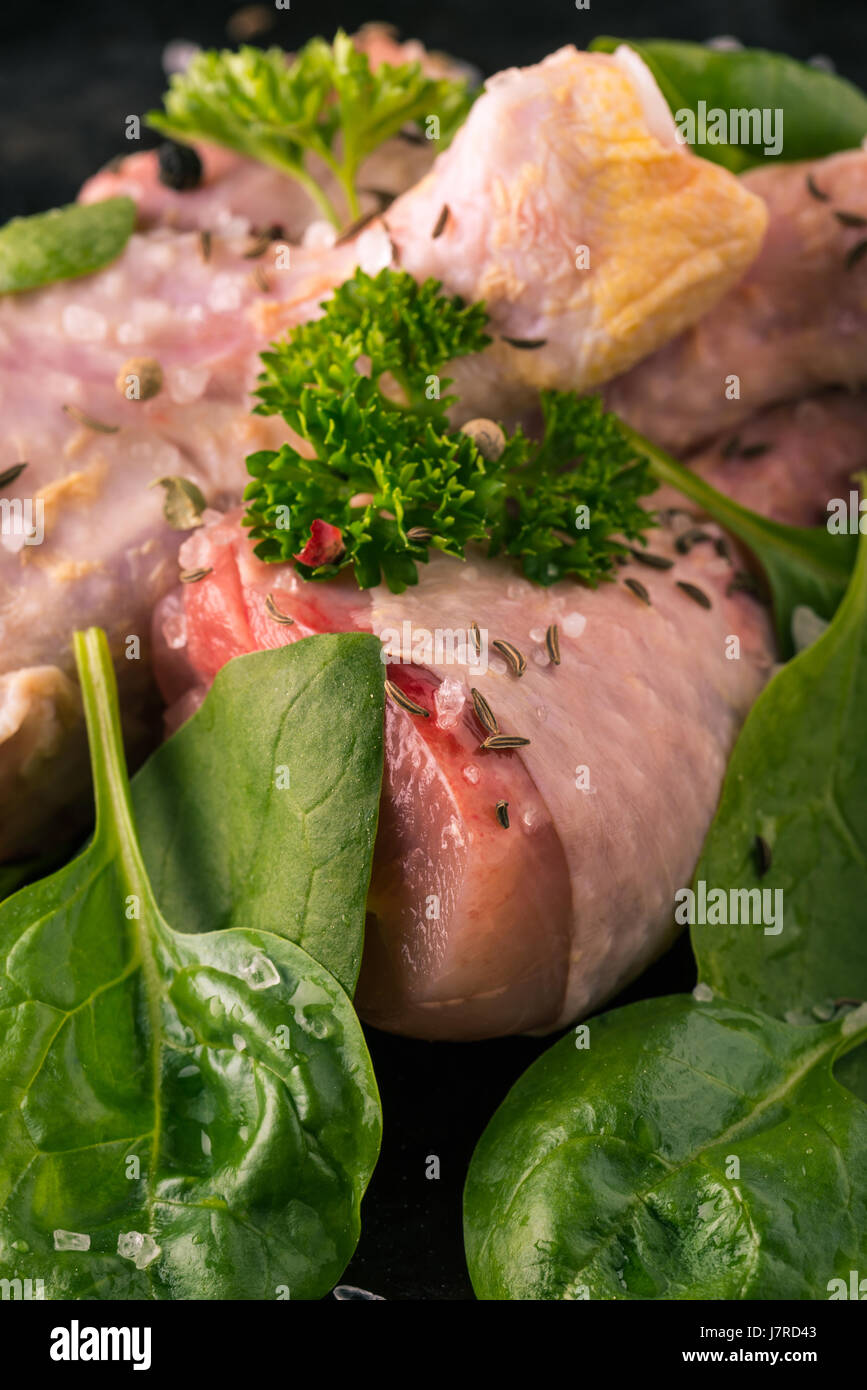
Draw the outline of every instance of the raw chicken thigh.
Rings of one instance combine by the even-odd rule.
[[[694,447],[723,430],[733,431],[763,407],[837,385],[855,388],[867,382],[867,256],[863,255],[867,217],[867,150],[854,150],[813,162],[761,167],[742,176],[742,184],[765,202],[770,216],[761,254],[737,286],[703,319],[607,388],[606,403],[642,433],[677,454]]]
[[[250,415],[259,351],[289,326],[319,313],[318,304],[359,265],[373,273],[396,260],[419,275],[439,274],[450,291],[488,300],[495,333],[545,339],[536,349],[497,341],[464,376],[484,388],[485,414],[504,413],[546,381],[583,391],[663,343],[724,293],[757,252],[767,217],[762,202],[730,175],[674,144],[671,120],[650,75],[633,56],[585,55],[567,47],[535,67],[503,73],[477,101],[466,125],[426,178],[350,241],[321,251],[279,246],[251,261],[248,236],[179,234],[164,228],[133,236],[123,256],[101,273],[0,302],[0,390],[5,428],[0,444],[0,470],[27,459],[21,485],[45,505],[46,533],[43,545],[0,550],[0,857],[32,851],[47,813],[81,799],[83,728],[68,681],[72,673],[71,632],[90,623],[106,628],[116,659],[130,734],[151,692],[146,634],[151,606],[174,583],[179,536],[161,520],[161,496],[148,485],[167,474],[195,481],[209,502],[238,499],[246,480],[245,455],[283,438],[281,425]],[[130,357],[158,363],[165,385],[151,400],[127,401],[117,387]],[[574,245],[590,244],[590,269],[575,269]],[[441,238],[430,235],[445,204],[451,209]],[[127,659],[129,636],[142,636],[141,657]],[[59,791],[55,769],[69,768]]]
[[[168,716],[174,724],[196,709],[218,668],[231,657],[325,631],[367,629],[392,642],[391,633],[466,632],[477,621],[491,660],[487,670],[452,658],[389,666],[388,675],[429,717],[390,705],[387,716],[386,775],[357,1005],[365,1018],[383,1028],[429,1038],[476,1038],[559,1027],[597,1005],[644,967],[672,939],[674,890],[689,884],[737,732],[774,661],[767,611],[743,593],[728,593],[733,563],[707,544],[678,556],[671,531],[653,532],[650,549],[673,562],[665,571],[635,565],[621,574],[641,576],[649,605],[623,584],[604,584],[594,592],[567,581],[546,590],[518,578],[510,564],[478,557],[468,564],[435,555],[417,586],[397,596],[382,588],[360,592],[351,581],[304,583],[290,566],[258,562],[235,513],[198,531],[182,547],[183,566],[212,572],[166,598],[155,614],[156,657],[165,695],[178,703]],[[471,688],[480,689],[504,732],[530,739],[519,749],[485,750]],[[489,645],[497,638],[512,642],[528,659],[525,673],[517,677]],[[562,663],[552,665],[544,640],[547,627],[558,624]],[[276,624],[265,607],[268,594],[295,625]],[[497,816],[498,801],[508,803],[508,829]]]
[[[469,301],[484,300],[498,341],[480,358],[455,364],[448,372],[456,378],[462,419],[478,415],[512,418],[533,403],[540,387],[588,390],[618,374],[697,319],[734,285],[757,255],[767,223],[766,205],[737,179],[676,143],[674,122],[649,71],[630,49],[608,56],[565,47],[532,68],[507,70],[491,80],[452,144],[421,183],[395,202],[385,217],[402,266],[419,278],[432,275]]]

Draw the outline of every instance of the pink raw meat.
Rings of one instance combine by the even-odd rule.
[[[742,184],[766,203],[771,218],[760,255],[736,287],[699,322],[606,388],[606,403],[641,432],[677,454],[725,431],[732,432],[761,409],[836,385],[854,388],[867,383],[867,258],[857,251],[867,229],[858,219],[867,219],[867,150],[854,150],[807,163],[775,165],[771,162],[743,176]],[[737,377],[737,396],[729,381]]]
[[[174,724],[194,710],[220,666],[234,655],[325,631],[359,629],[377,632],[454,632],[478,621],[484,639],[508,638],[528,656],[527,671],[516,678],[496,656],[485,674],[456,660],[390,664],[388,675],[431,714],[427,720],[389,704],[387,718],[387,765],[364,960],[357,998],[362,1015],[382,1028],[428,1038],[474,1038],[558,1027],[594,1007],[640,971],[672,939],[674,891],[689,883],[737,731],[772,666],[772,640],[766,611],[744,594],[727,595],[732,565],[708,545],[678,557],[669,531],[654,533],[651,548],[675,560],[667,572],[632,565],[621,574],[638,576],[652,599],[649,607],[620,582],[591,591],[567,582],[545,590],[520,579],[509,564],[474,556],[467,564],[435,555],[416,588],[397,596],[381,588],[360,592],[348,577],[325,583],[304,582],[289,567],[258,562],[235,513],[192,535],[181,551],[184,566],[213,568],[204,579],[168,595],[155,614],[154,639],[158,672]],[[521,750],[483,751],[470,686],[481,689],[505,731],[531,739]],[[558,623],[563,663],[553,667],[545,653],[544,629]],[[296,625],[276,624],[264,606],[268,593]],[[713,606],[702,608],[676,581],[699,585]],[[499,824],[497,802],[508,802],[510,827]],[[739,660],[726,655],[732,633],[740,638]]]
[[[203,245],[198,235],[161,228],[133,236],[122,257],[100,273],[28,294],[6,296],[0,304],[0,399],[4,415],[0,470],[27,460],[17,494],[45,504],[45,543],[25,548],[4,535],[0,558],[0,858],[29,853],[41,843],[47,817],[60,806],[88,803],[82,779],[84,732],[72,676],[71,632],[90,623],[106,627],[117,666],[133,756],[140,755],[151,691],[147,629],[152,604],[173,584],[179,537],[161,518],[161,494],[148,485],[167,473],[186,476],[218,505],[237,501],[246,480],[245,455],[285,438],[282,424],[250,415],[259,352],[290,325],[318,315],[320,302],[359,265],[373,273],[402,256],[414,274],[442,273],[448,289],[489,298],[496,333],[544,334],[551,342],[535,351],[498,343],[466,370],[481,393],[479,414],[508,414],[544,380],[581,390],[659,345],[721,295],[757,250],[766,211],[733,177],[675,145],[671,119],[647,71],[568,48],[535,66],[502,74],[479,99],[456,141],[425,179],[395,203],[393,237],[380,219],[348,242],[317,252],[293,245],[287,268],[279,244],[250,261],[250,237],[229,225]],[[164,371],[164,389],[151,400],[127,401],[116,385],[119,372],[130,357],[156,358]],[[572,258],[576,236],[592,241],[593,269],[577,272]],[[430,235],[439,210],[448,199],[452,216],[440,239]],[[80,423],[82,413],[109,427],[111,434]],[[130,637],[142,638],[139,654],[127,655]]]

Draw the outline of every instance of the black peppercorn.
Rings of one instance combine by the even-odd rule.
[[[159,181],[166,186],[179,191],[185,191],[198,187],[202,177],[202,162],[196,151],[191,147],[167,140],[158,147]]]

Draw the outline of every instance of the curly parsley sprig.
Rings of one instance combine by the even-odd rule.
[[[409,124],[421,125],[433,114],[439,119],[439,149],[443,149],[466,115],[474,97],[464,80],[427,77],[418,62],[371,67],[368,57],[340,30],[331,44],[318,37],[306,44],[290,63],[281,48],[241,47],[238,52],[210,50],[196,53],[185,71],[172,76],[163,111],[148,112],[148,124],[176,139],[210,141],[276,167],[303,185],[329,220],[338,228],[360,216],[356,175],[368,154]],[[346,209],[338,207],[320,185],[311,157],[331,170],[343,194]]]
[[[569,575],[595,587],[599,580],[612,576],[617,556],[627,552],[624,540],[643,542],[643,533],[657,522],[637,500],[656,488],[647,460],[638,459],[615,414],[605,412],[600,396],[579,397],[573,393],[548,390],[541,393],[543,428],[541,443],[527,439],[520,430],[508,441],[501,463],[506,473],[499,516],[491,521],[489,554],[505,553],[521,559],[525,576],[545,587]]]
[[[323,318],[297,327],[264,355],[257,413],[281,415],[305,444],[250,455],[245,523],[258,543],[256,553],[265,561],[286,561],[304,552],[315,520],[340,530],[344,552],[329,563],[297,566],[306,578],[326,578],[351,563],[361,588],[385,581],[395,593],[414,583],[431,547],[461,558],[471,541],[521,560],[526,576],[545,586],[569,574],[592,586],[612,575],[618,554],[656,523],[637,500],[655,487],[647,461],[637,458],[614,416],[605,413],[599,400],[556,391],[542,392],[544,431],[539,443],[516,430],[495,462],[485,458],[470,435],[451,429],[448,417],[450,380],[439,375],[448,361],[482,350],[487,343],[485,309],[446,295],[436,280],[419,284],[406,272],[383,270],[374,278],[359,270],[324,305]]]

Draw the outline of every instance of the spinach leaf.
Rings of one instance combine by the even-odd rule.
[[[711,486],[696,474],[623,423],[620,427],[641,455],[647,458],[655,475],[698,504],[705,512],[750,549],[763,568],[773,599],[776,630],[781,653],[787,657],[793,652],[792,619],[796,606],[806,606],[827,620],[832,618],[847,589],[858,546],[858,536],[845,534],[832,534],[824,527],[806,528],[789,526],[763,517],[743,507]]]
[[[129,197],[116,197],[90,205],[72,205],[8,222],[0,230],[0,294],[31,290],[57,281],[87,275],[107,265],[121,254],[134,228],[136,216],[136,204]]]
[[[74,638],[90,741],[97,814],[95,835],[87,849],[61,871],[7,900],[0,914],[0,1275],[42,1278],[47,1299],[252,1299],[320,1297],[339,1277],[358,1239],[360,1199],[375,1162],[380,1138],[380,1109],[369,1056],[352,1006],[336,980],[298,945],[255,927],[188,936],[169,926],[157,908],[136,837],[123,756],[114,679],[104,633],[93,629]],[[342,799],[331,814],[351,819],[355,809]],[[369,866],[360,858],[353,871],[365,882]]]
[[[200,710],[148,760],[131,785],[144,862],[163,913],[192,932],[241,926],[272,931],[297,943],[334,974],[351,997],[360,965],[368,876],[377,824],[382,762],[384,673],[379,642],[367,634],[321,635],[233,660],[220,671]]]
[[[517,1082],[485,1130],[472,1159],[465,1192],[464,1218],[467,1259],[475,1291],[482,1299],[827,1299],[828,1281],[865,1267],[867,1259],[867,1107],[833,1080],[833,1056],[867,1036],[867,1008],[827,1025],[797,1029],[722,999],[700,1004],[689,995],[643,1001],[590,1022],[588,1050],[579,1050],[571,1033],[554,1045]]]
[[[778,894],[779,920],[772,926],[744,925],[717,923],[691,926],[700,979],[733,1000],[745,1002],[778,1016],[828,1017],[829,1002],[844,995],[867,1000],[867,748],[864,737],[864,710],[867,705],[867,537],[863,537],[849,590],[828,630],[775,676],[751,711],[730,761],[717,814],[709,832],[696,873],[708,893],[721,888],[729,901],[733,890]],[[759,835],[770,850],[770,865],[754,853]]]
[[[651,70],[673,114],[683,110],[698,111],[699,102],[706,102],[706,110],[782,109],[783,148],[778,158],[790,161],[813,159],[859,146],[867,133],[867,96],[843,78],[799,62],[787,56],[756,49],[720,52],[695,43],[661,40],[622,40],[605,36],[594,39],[591,49],[611,52],[624,41],[642,57]],[[737,173],[766,161],[764,140],[751,143],[695,144],[694,152]]]

